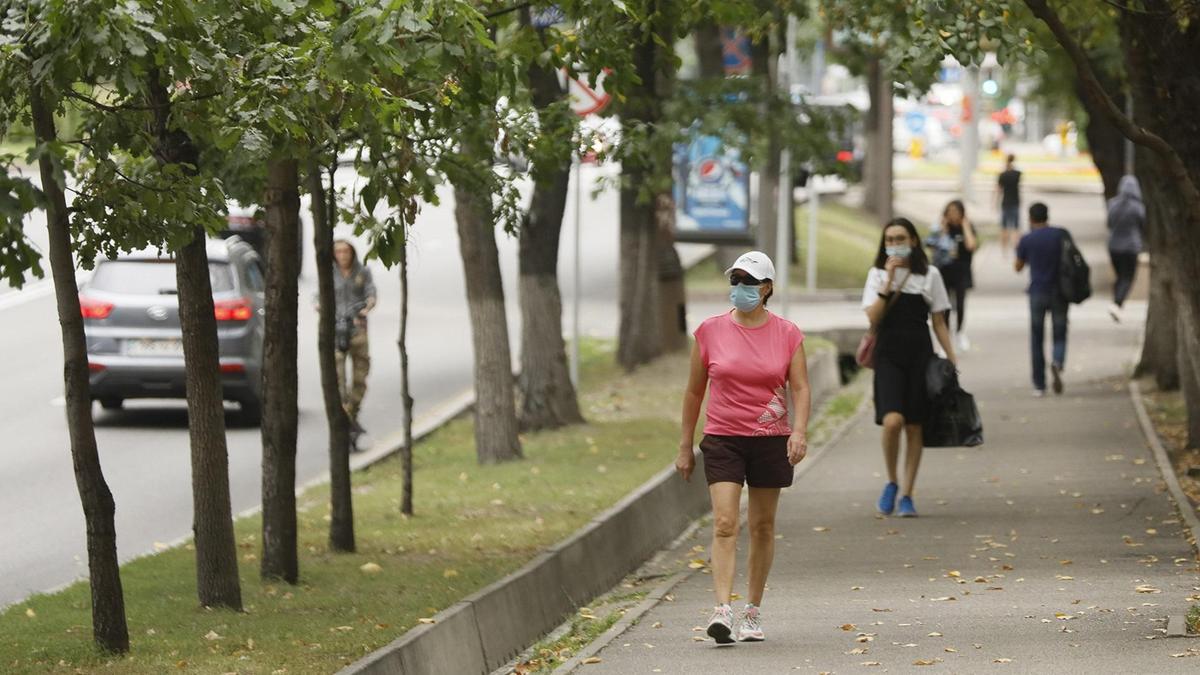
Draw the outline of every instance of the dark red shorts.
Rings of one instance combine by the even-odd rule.
[[[784,488],[792,485],[794,469],[787,459],[787,436],[764,436],[760,437],[704,435],[699,447],[703,454],[705,475],[708,485],[718,482],[732,482],[758,488]]]

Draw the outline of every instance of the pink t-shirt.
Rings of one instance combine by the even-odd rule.
[[[759,328],[747,328],[737,323],[729,312],[704,320],[695,333],[701,359],[706,368],[710,384],[704,434],[735,436],[781,436],[791,434],[786,389],[790,361],[805,337],[795,324],[774,314]]]

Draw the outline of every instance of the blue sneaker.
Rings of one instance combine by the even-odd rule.
[[[893,482],[887,482],[879,499],[877,507],[879,512],[884,515],[891,515],[894,509],[899,486]]]
[[[917,517],[917,513],[914,506],[911,496],[902,496],[897,511],[897,517]]]

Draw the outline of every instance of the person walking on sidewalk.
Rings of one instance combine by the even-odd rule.
[[[1051,369],[1053,390],[1057,395],[1063,392],[1062,374],[1066,357],[1069,303],[1059,290],[1059,274],[1063,243],[1068,234],[1066,230],[1048,225],[1048,207],[1039,201],[1029,207],[1030,231],[1019,241],[1014,268],[1019,274],[1027,265],[1030,270],[1030,282],[1028,290],[1031,319],[1031,346],[1033,393],[1035,397],[1044,397],[1046,388],[1046,368],[1044,346],[1045,318],[1047,312],[1051,314],[1053,343]]]
[[[953,294],[954,301],[953,310],[956,317],[955,330],[960,351],[969,351],[970,343],[964,330],[966,294],[973,286],[972,261],[974,252],[979,245],[974,225],[966,216],[964,203],[956,198],[946,205],[939,225],[927,240],[927,245],[934,250],[934,263],[941,275],[947,291]],[[949,324],[950,310],[946,310],[946,319]]]
[[[759,609],[774,555],[776,512],[781,489],[792,485],[794,468],[807,454],[806,432],[812,403],[801,331],[795,324],[765,309],[773,291],[774,265],[764,253],[753,251],[740,256],[725,273],[731,285],[730,299],[735,309],[705,320],[696,331],[690,359],[690,373],[682,404],[682,434],[675,468],[688,481],[695,466],[693,444],[695,429],[707,388],[708,400],[701,450],[714,515],[711,560],[716,606],[706,632],[719,644],[765,639]],[[750,533],[748,601],[735,624],[731,606],[741,494],[744,483],[749,489],[748,525]]]
[[[1001,218],[1001,243],[1002,255],[1007,257],[1012,247],[1016,246],[1019,234],[1020,192],[1021,171],[1014,169],[1015,157],[1012,153],[1007,156],[1005,170],[999,174],[995,193],[1000,210]]]
[[[333,251],[335,263],[334,277],[336,358],[338,384],[342,402],[350,421],[351,428],[352,448],[357,449],[357,440],[365,431],[357,419],[366,390],[366,381],[370,368],[367,316],[376,304],[376,290],[370,270],[359,262],[355,248],[349,241],[339,240],[334,243]],[[352,383],[347,384],[346,371],[347,357],[352,361]]]
[[[899,517],[915,517],[917,513],[912,498],[923,449],[922,427],[930,409],[924,378],[929,361],[934,355],[928,324],[931,318],[934,332],[948,359],[957,365],[945,313],[951,306],[940,271],[930,264],[920,245],[920,238],[913,224],[905,218],[895,218],[884,225],[874,266],[869,270],[863,294],[862,305],[876,334],[874,357],[874,399],[876,424],[882,426],[882,445],[888,479],[877,505],[878,511],[886,516],[896,512]],[[907,439],[904,484],[897,479],[901,432]],[[895,502],[900,493],[898,510]]]
[[[1109,232],[1108,247],[1110,258],[1116,277],[1113,294],[1113,302],[1108,311],[1113,321],[1120,322],[1121,310],[1135,279],[1139,255],[1142,249],[1142,234],[1146,221],[1146,212],[1138,179],[1132,175],[1125,175],[1120,179],[1117,196],[1109,200],[1107,222]]]

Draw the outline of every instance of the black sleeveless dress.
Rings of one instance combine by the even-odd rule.
[[[906,424],[924,424],[929,408],[925,384],[925,373],[928,363],[934,353],[927,322],[930,315],[929,305],[921,293],[902,293],[887,312],[878,330],[875,353],[874,383],[875,424],[882,424],[884,415],[896,411],[904,416]]]

